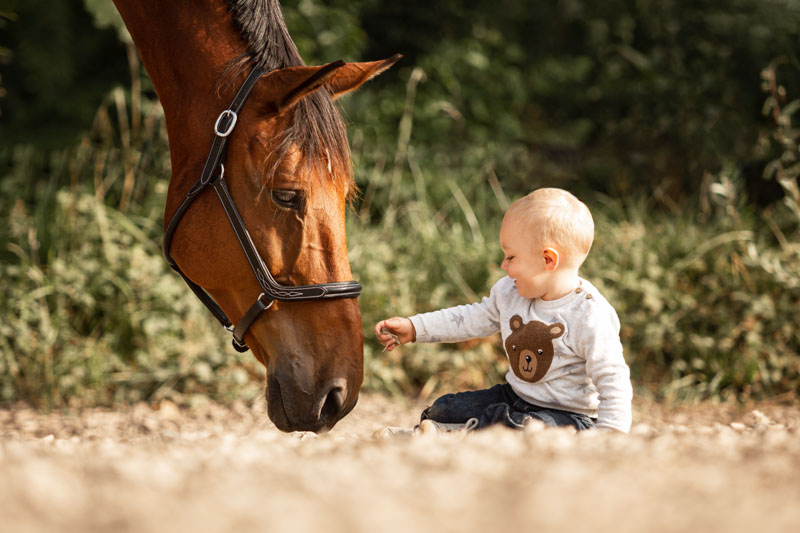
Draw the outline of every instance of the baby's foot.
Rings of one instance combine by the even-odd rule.
[[[466,423],[460,424],[438,422],[428,419],[423,420],[417,427],[417,431],[421,434],[448,433],[461,432],[471,432],[478,426],[478,418],[471,418]]]

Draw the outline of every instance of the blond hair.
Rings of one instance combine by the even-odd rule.
[[[519,224],[518,228],[531,238],[533,244],[554,248],[570,262],[576,261],[579,266],[589,253],[594,238],[594,223],[588,207],[569,192],[556,188],[540,188],[514,202],[507,211],[506,217]]]

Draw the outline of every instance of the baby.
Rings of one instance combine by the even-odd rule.
[[[500,242],[504,255],[502,267],[508,274],[493,286],[489,295],[479,302],[416,315],[409,318],[395,317],[380,321],[374,326],[377,337],[390,351],[400,344],[411,342],[458,342],[500,332],[510,364],[505,383],[487,389],[443,395],[421,413],[421,425],[444,429],[462,426],[477,429],[498,423],[519,429],[534,418],[550,426],[572,426],[579,430],[594,428],[628,432],[631,425],[632,387],[619,336],[620,323],[615,310],[593,285],[579,276],[579,269],[589,252],[594,237],[594,224],[589,209],[573,195],[561,189],[544,188],[536,190],[513,203],[504,216],[500,233]]]

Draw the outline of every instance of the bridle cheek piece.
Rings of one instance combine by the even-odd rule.
[[[276,282],[257,250],[234,202],[224,177],[224,160],[228,139],[238,121],[238,115],[256,83],[265,72],[255,67],[248,76],[229,107],[220,114],[214,126],[215,137],[200,178],[191,188],[167,225],[163,242],[163,250],[166,260],[173,270],[179,273],[190,288],[221,324],[224,328],[232,333],[232,344],[237,351],[244,352],[249,349],[244,340],[244,335],[262,312],[270,308],[276,300],[292,302],[349,298],[357,298],[363,289],[357,281],[338,282],[297,286],[285,286]],[[171,256],[170,249],[174,234],[183,216],[197,196],[210,186],[214,189],[218,197],[262,291],[254,303],[235,327],[222,309],[205,290],[186,276]]]

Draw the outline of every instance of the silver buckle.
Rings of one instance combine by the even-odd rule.
[[[219,116],[215,124],[214,130],[216,135],[220,137],[226,137],[230,135],[238,119],[238,115],[230,109],[225,109]],[[228,115],[232,117],[230,124],[228,124],[227,129],[223,132],[219,131],[221,120]]]
[[[262,310],[264,311],[268,310],[274,304],[275,300],[271,298],[270,303]],[[260,300],[267,295],[266,294],[262,292],[257,299]]]

